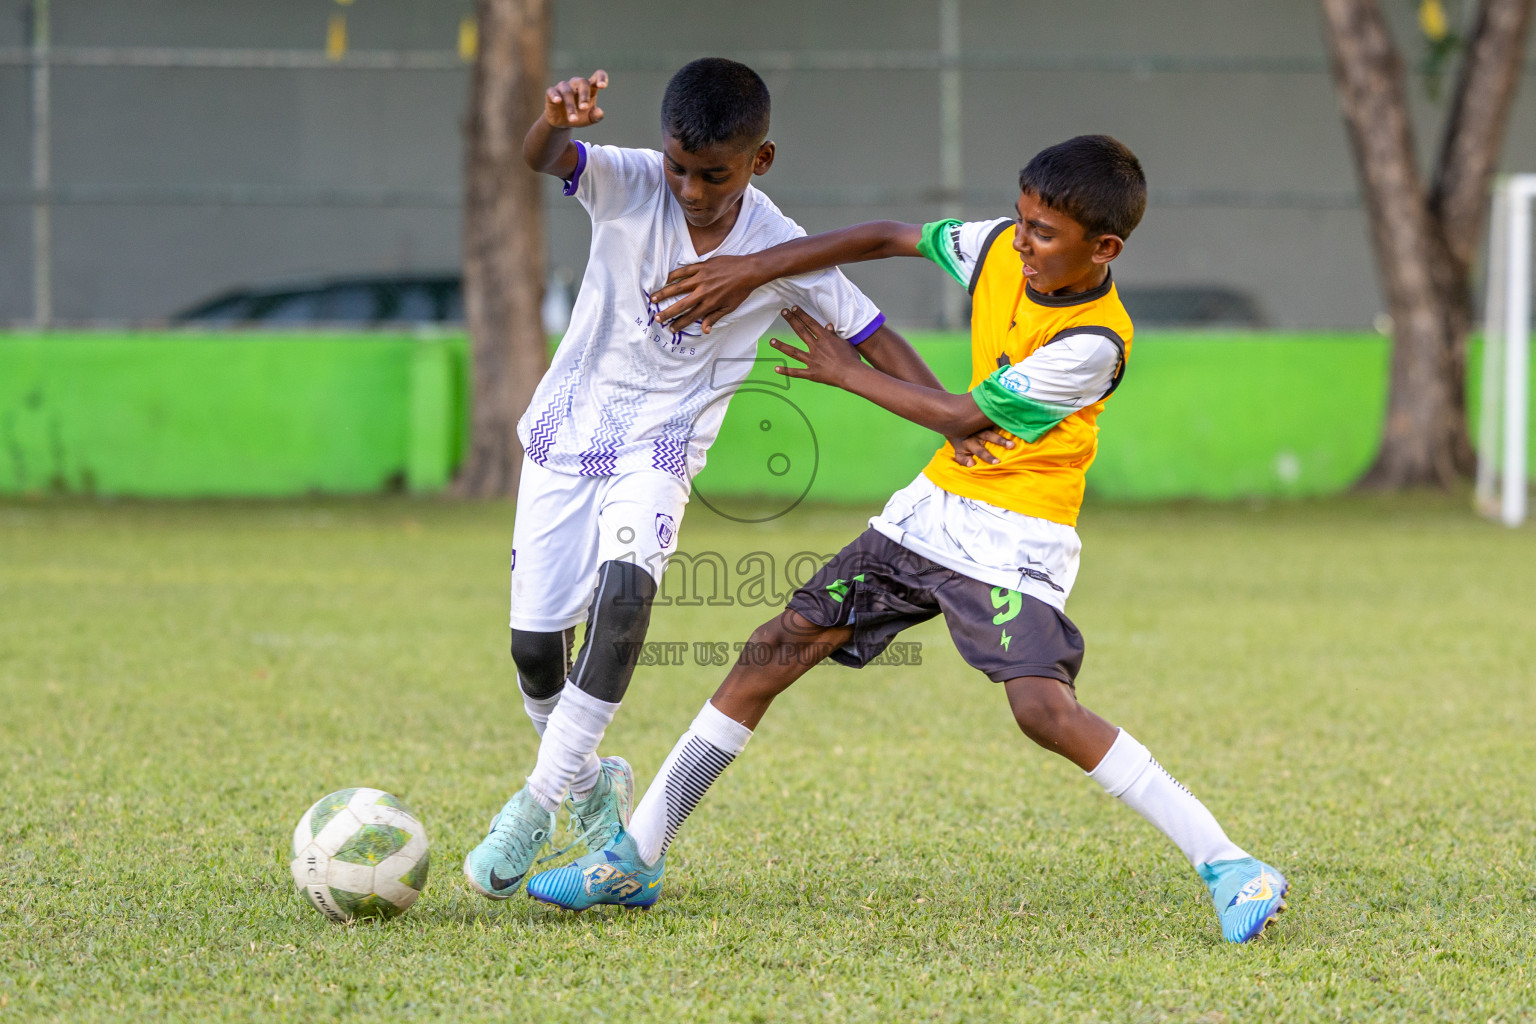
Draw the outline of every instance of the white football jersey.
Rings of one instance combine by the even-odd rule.
[[[660,152],[578,143],[578,165],[564,192],[575,196],[591,214],[593,230],[589,260],[565,335],[517,430],[529,458],[555,472],[584,476],[606,476],[643,469],[663,470],[687,482],[704,466],[707,450],[717,436],[731,394],[752,368],[759,340],[782,307],[798,305],[857,344],[883,324],[884,316],[839,270],[831,269],[779,280],[754,291],[743,304],[703,334],[697,321],[677,331],[656,323],[657,306],[649,300],[675,268],[717,255],[746,255],[806,234],[757,188],[748,186],[734,227],[717,249],[702,258],[695,252],[683,212],[665,185]]]

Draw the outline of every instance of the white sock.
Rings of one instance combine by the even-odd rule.
[[[525,711],[532,722],[538,735],[542,738],[551,714],[560,701],[560,691],[547,698],[534,698],[522,691]],[[594,751],[572,779],[570,785],[570,791],[573,796],[579,798],[588,794],[595,785],[601,769],[599,759]]]
[[[1153,759],[1147,748],[1121,729],[1110,749],[1088,776],[1140,814],[1175,843],[1194,867],[1224,860],[1246,858],[1248,854],[1231,842],[1208,809]]]
[[[642,861],[653,866],[670,846],[683,822],[694,809],[706,790],[743,749],[752,735],[752,730],[730,718],[707,701],[686,733],[678,741],[632,815],[628,831],[636,842]]]
[[[527,781],[530,790],[536,801],[547,810],[556,811],[568,791],[582,793],[591,791],[599,768],[596,751],[619,706],[594,697],[567,681],[554,709],[550,714],[541,740],[537,762]]]
[[[551,713],[559,703],[560,697],[559,691],[548,697],[542,698],[531,697],[521,686],[521,680],[519,677],[519,689],[522,697],[525,710],[539,736],[543,736]]]

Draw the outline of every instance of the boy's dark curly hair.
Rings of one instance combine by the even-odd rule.
[[[686,152],[696,152],[708,146],[723,143],[739,143],[743,148],[759,144],[767,138],[770,116],[770,99],[768,89],[759,75],[746,65],[725,58],[710,57],[692,61],[676,72],[667,86],[661,106],[661,126],[664,134],[675,138]]]
[[[1139,161],[1126,146],[1108,135],[1082,135],[1040,151],[1021,171],[1019,181],[1021,192],[1033,194],[1048,206],[1068,215],[1082,225],[1088,235],[1114,234],[1125,240],[1135,228],[1145,212],[1147,197],[1146,181]]]

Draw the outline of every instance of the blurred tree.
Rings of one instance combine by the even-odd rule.
[[[541,317],[545,275],[541,180],[524,165],[521,146],[525,130],[542,112],[546,80],[549,0],[477,0],[473,44],[474,60],[465,133],[465,186],[463,240],[463,283],[467,324],[472,341],[473,390],[469,453],[455,484],[456,494],[472,497],[515,496],[522,455],[515,427],[549,361]]]
[[[1486,217],[1492,175],[1497,164],[1521,70],[1524,45],[1535,0],[1479,0],[1466,37],[1452,34],[1440,0],[1419,0],[1419,25],[1429,47],[1424,72],[1429,88],[1452,52],[1461,50],[1461,62],[1431,182],[1426,187],[1416,159],[1403,65],[1376,0],[1320,0],[1339,100],[1364,193],[1379,276],[1387,298],[1393,338],[1389,400],[1382,441],[1375,462],[1360,482],[1361,487],[1392,489],[1426,485],[1448,487],[1474,470],[1475,459],[1467,425],[1465,395],[1466,337],[1472,320],[1470,268]]]

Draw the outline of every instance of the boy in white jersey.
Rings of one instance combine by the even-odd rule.
[[[597,758],[596,749],[627,688],[648,626],[651,604],[676,540],[691,484],[727,410],[723,400],[750,372],[760,336],[787,303],[814,309],[881,371],[933,388],[940,385],[909,345],[885,326],[881,312],[835,268],[792,276],[753,292],[706,335],[699,328],[662,326],[650,297],[675,269],[717,255],[744,255],[805,234],[749,182],[773,164],[767,88],[750,67],[708,57],[685,66],[670,81],[662,104],[662,152],[584,144],[569,134],[603,119],[597,93],[609,84],[605,71],[559,83],[546,92],[546,110],[524,138],[524,158],[532,170],[555,175],[592,216],[591,254],[563,341],[517,428],[525,450],[517,504],[511,570],[511,649],[526,710],[541,738],[538,760],[524,785],[493,819],[487,837],[465,858],[464,874],[478,891],[495,900],[510,897],[552,831],[555,811],[569,794],[572,826],[597,851],[629,820],[633,775],[622,758]],[[572,663],[574,626],[586,620],[586,641]]]

